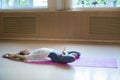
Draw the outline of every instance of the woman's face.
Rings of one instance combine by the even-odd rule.
[[[23,55],[27,55],[31,53],[26,49],[19,52]]]

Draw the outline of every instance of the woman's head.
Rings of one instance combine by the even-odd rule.
[[[21,51],[17,54],[22,55],[29,55],[31,53],[26,49],[25,49]]]

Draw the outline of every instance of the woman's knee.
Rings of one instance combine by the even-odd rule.
[[[66,56],[61,56],[60,58],[63,62],[68,63],[73,62],[77,59],[73,56],[71,55],[64,55]]]

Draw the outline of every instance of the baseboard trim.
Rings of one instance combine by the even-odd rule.
[[[57,39],[43,38],[8,38],[0,37],[0,39],[4,40],[2,39],[11,40],[38,40],[51,41],[71,41],[84,42],[109,42],[120,43],[120,40],[96,40],[82,39]]]

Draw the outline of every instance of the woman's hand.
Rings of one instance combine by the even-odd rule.
[[[10,54],[8,53],[5,54],[1,57],[6,58],[10,58]]]

